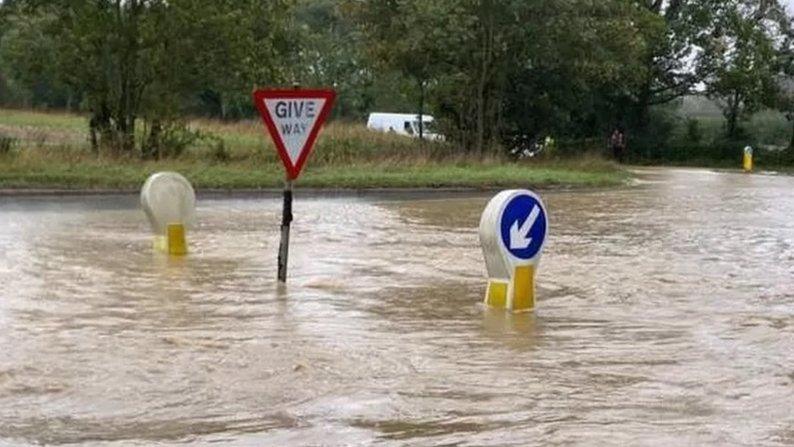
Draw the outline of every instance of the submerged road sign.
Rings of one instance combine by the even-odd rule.
[[[535,299],[535,275],[548,231],[547,212],[539,196],[529,190],[507,190],[499,193],[488,203],[481,217],[479,233],[489,278],[484,302],[492,307],[516,311],[528,311],[534,309]]]
[[[330,112],[335,96],[335,92],[331,90],[281,89],[269,89],[267,90],[258,90],[253,93],[255,104],[272,138],[287,172],[288,179],[292,180],[298,177],[310,153],[318,135],[319,131]]]

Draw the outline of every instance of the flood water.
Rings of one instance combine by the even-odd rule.
[[[551,227],[538,278],[538,308],[534,314],[508,315],[482,307],[486,273],[475,230],[489,195],[422,194],[414,196],[310,197],[296,193],[288,288],[279,289],[274,281],[281,201],[276,198],[204,198],[199,200],[198,227],[189,236],[192,254],[174,261],[152,252],[148,226],[135,197],[0,198],[0,444],[324,446],[363,445],[525,446],[530,445],[794,445],[794,177],[711,172],[704,170],[646,170],[635,187],[591,192],[545,192]]]

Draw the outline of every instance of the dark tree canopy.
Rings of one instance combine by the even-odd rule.
[[[333,117],[358,121],[374,110],[434,114],[446,135],[463,150],[484,155],[515,135],[535,137],[551,134],[576,138],[599,137],[616,125],[628,126],[639,134],[654,134],[652,110],[693,94],[707,94],[723,107],[727,133],[733,136],[749,113],[767,106],[790,112],[791,72],[791,18],[778,0],[158,0],[6,0],[0,3],[0,105],[74,109],[90,113],[90,135],[96,150],[108,149],[151,157],[161,156],[164,144],[188,116],[202,115],[227,119],[251,117],[250,90],[256,86],[297,84],[335,87],[340,94]]]

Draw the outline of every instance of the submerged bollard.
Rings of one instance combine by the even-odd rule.
[[[192,186],[186,178],[176,172],[161,172],[152,175],[146,181],[141,191],[141,205],[148,218],[155,236],[154,249],[173,255],[184,255],[188,253],[186,233],[193,223],[195,212],[195,194]]]
[[[479,235],[488,273],[488,282],[485,295],[485,305],[517,312],[534,310],[535,304],[535,276],[548,229],[546,209],[539,196],[529,190],[507,190],[499,193],[488,203],[481,217],[479,229]]]
[[[744,171],[748,173],[753,171],[753,150],[751,146],[746,146],[743,151],[743,167]]]

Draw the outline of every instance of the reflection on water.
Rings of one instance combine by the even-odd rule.
[[[636,188],[582,193],[552,192],[543,196],[550,213],[550,237],[539,274],[539,308],[535,314],[513,316],[480,307],[486,281],[475,228],[489,195],[345,198],[296,198],[289,286],[279,289],[274,280],[280,201],[275,199],[206,199],[200,202],[198,227],[190,236],[192,255],[177,261],[152,253],[147,225],[134,197],[23,199],[0,200],[0,445],[87,443],[112,445],[191,444],[264,445],[536,445],[559,444],[614,445],[790,445],[794,439],[794,195],[794,178],[681,170],[644,171]]]

